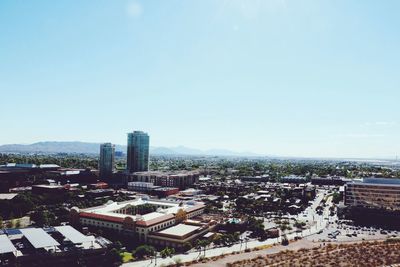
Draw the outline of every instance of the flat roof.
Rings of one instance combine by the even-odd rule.
[[[203,237],[207,238],[211,237],[216,233],[210,232],[208,234],[207,232],[204,236],[203,234]]]
[[[27,228],[25,229],[19,229],[22,233],[34,247],[35,248],[42,248],[54,246],[59,246],[60,244],[42,229],[40,228]]]
[[[351,181],[353,182],[348,184],[365,185],[371,185],[390,186],[400,186],[400,179],[394,178],[364,178],[364,179],[356,181]]]
[[[15,252],[17,251],[17,250],[9,239],[6,235],[0,235],[0,254]]]
[[[176,236],[183,236],[197,230],[201,228],[202,227],[189,225],[183,224],[178,224],[178,225],[171,227],[159,232],[159,233],[164,234]]]
[[[183,170],[179,171],[150,171],[138,172],[134,172],[133,175],[144,176],[161,176],[176,177],[180,177],[192,175],[200,175],[200,172],[198,171],[192,171]]]
[[[39,168],[60,168],[60,166],[55,164],[43,164],[39,165]]]
[[[17,196],[19,194],[13,193],[1,193],[0,196],[0,200],[10,200]]]
[[[173,187],[160,187],[153,190],[158,191],[164,191],[175,190],[179,190],[179,188]]]
[[[54,228],[73,243],[75,244],[79,244],[89,242],[91,242],[95,240],[93,236],[87,236],[78,231],[74,228],[68,225],[67,226],[63,226],[55,227]]]
[[[34,185],[31,187],[42,188],[49,188],[53,189],[60,188],[64,188],[63,186],[59,185]]]

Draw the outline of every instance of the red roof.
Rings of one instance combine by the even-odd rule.
[[[150,226],[161,223],[165,221],[167,221],[174,218],[175,216],[172,214],[167,214],[162,216],[161,216],[157,218],[146,221],[138,221],[137,220],[136,225],[141,226],[146,226],[144,227]]]
[[[112,216],[97,214],[93,213],[82,212],[80,213],[80,217],[81,217],[100,220],[106,221],[118,223],[122,223],[124,222],[124,218],[120,218]]]
[[[112,222],[118,223],[122,223],[124,222],[124,218],[122,218],[106,215],[97,214],[95,213],[81,212],[79,217],[94,219]],[[136,221],[136,226],[146,227],[158,224],[172,219],[176,217],[172,214],[165,214],[165,215],[146,221]],[[187,209],[186,212],[188,213],[196,211],[201,209],[205,207],[204,203],[193,207]]]

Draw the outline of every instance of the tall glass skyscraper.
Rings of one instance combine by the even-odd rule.
[[[135,131],[132,133],[128,133],[127,156],[127,169],[130,173],[137,172],[148,171],[149,167],[149,136],[147,133],[140,131]]]
[[[110,143],[105,143],[100,145],[100,155],[99,166],[100,178],[105,179],[111,179],[113,174],[115,161],[115,145],[114,145]]]

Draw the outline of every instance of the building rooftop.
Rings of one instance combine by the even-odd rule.
[[[20,230],[22,233],[34,247],[35,248],[43,248],[55,246],[59,246],[60,244],[41,228],[25,228],[27,229],[22,229]]]
[[[23,256],[44,254],[48,255],[47,251],[51,251],[53,253],[62,253],[72,251],[91,250],[104,248],[110,244],[111,242],[101,237],[85,236],[70,226],[59,226],[61,227],[37,228],[11,229],[0,230],[0,258],[3,254],[12,253],[17,257]]]
[[[33,185],[32,187],[40,188],[44,188],[55,189],[60,188],[58,189],[64,188],[63,186],[59,185]]]
[[[204,203],[190,202],[182,203],[184,202],[161,200],[154,200],[143,197],[142,198],[121,202],[113,202],[111,201],[104,205],[80,210],[80,215],[84,217],[88,217],[102,219],[110,221],[121,222],[127,217],[132,218],[139,225],[147,226],[155,224],[162,221],[172,219],[177,212],[181,209],[185,210],[187,212],[191,212],[205,207]],[[135,206],[145,205],[146,204],[158,206],[157,211],[142,215],[132,215],[120,213],[117,213],[118,210]]]
[[[364,178],[364,179],[357,181],[353,181],[353,184],[368,185],[373,185],[392,186],[400,186],[400,179],[394,178]]]
[[[6,235],[2,234],[1,236],[0,234],[0,254],[16,252],[17,250],[12,243],[8,238]]]
[[[42,169],[53,168],[60,168],[60,166],[56,164],[42,164],[38,167]]]
[[[294,175],[289,175],[282,178],[283,179],[287,180],[291,180],[294,179],[292,180],[298,179],[305,180],[306,178],[306,177]]]
[[[95,239],[94,236],[87,236],[78,231],[74,228],[68,225],[69,226],[63,226],[55,227],[55,229],[59,232],[65,237],[73,243],[76,244],[80,244],[88,242],[92,242],[96,240]]]
[[[182,171],[153,171],[137,172],[133,173],[134,175],[145,176],[164,176],[177,177],[191,175],[198,175],[200,174],[199,171],[188,171],[184,170]]]
[[[161,234],[163,234],[175,236],[184,236],[193,232],[201,228],[202,227],[189,225],[183,224],[178,224],[178,225],[168,228],[159,232]]]
[[[13,193],[0,193],[0,200],[10,200],[17,196],[19,194]]]
[[[160,187],[156,188],[153,190],[163,192],[173,190],[179,190],[179,188],[171,187]]]

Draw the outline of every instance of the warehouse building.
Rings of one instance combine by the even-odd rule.
[[[46,265],[63,266],[77,262],[77,257],[98,257],[103,254],[111,243],[103,238],[99,237],[89,236],[84,235],[71,226],[58,226],[60,227],[42,228],[8,229],[4,230],[0,230],[0,266],[33,266]]]

